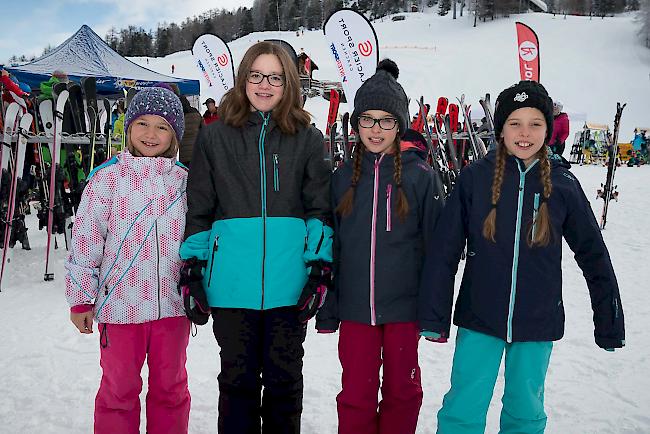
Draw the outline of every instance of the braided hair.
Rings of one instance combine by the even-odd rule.
[[[528,230],[527,242],[529,247],[540,246],[546,246],[550,241],[552,232],[548,207],[548,201],[552,191],[551,172],[551,168],[546,144],[535,154],[539,160],[540,168],[540,176],[543,187],[543,200]],[[492,208],[485,219],[483,226],[483,236],[490,241],[495,242],[497,205],[500,198],[501,190],[505,169],[505,164],[507,156],[507,150],[501,137],[497,151],[497,156],[492,185],[492,195],[491,202]]]
[[[540,176],[543,187],[543,199],[536,214],[534,219],[529,227],[527,241],[529,247],[538,246],[544,246],[548,245],[552,237],[552,228],[550,223],[550,219],[548,207],[548,200],[552,192],[551,171],[550,161],[548,157],[548,147],[543,145],[537,154],[540,166]]]
[[[349,189],[344,193],[338,206],[336,207],[335,212],[344,217],[348,216],[352,211],[356,187],[361,177],[362,163],[363,154],[366,150],[359,137],[357,141],[353,155],[352,176]],[[397,209],[398,215],[401,221],[405,220],[409,210],[409,206],[407,198],[402,186],[402,172],[401,149],[401,142],[398,134],[393,144],[394,152],[394,181],[398,189]]]
[[[395,150],[394,161],[394,180],[398,190],[397,211],[400,219],[403,223],[408,215],[409,207],[407,198],[402,187],[402,167],[401,142],[399,136],[395,138],[394,146]]]
[[[352,212],[355,190],[360,179],[362,166],[361,168],[363,155],[365,151],[365,147],[357,136],[357,142],[352,156],[353,166],[353,171],[350,186],[343,196],[335,211],[337,213],[344,217],[348,216]]]

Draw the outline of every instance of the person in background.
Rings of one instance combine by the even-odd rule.
[[[123,99],[119,99],[112,113],[112,127],[113,135],[121,137],[124,131],[125,103]]]
[[[63,70],[57,69],[52,74],[49,80],[44,82],[40,83],[40,89],[39,102],[48,99],[52,99],[52,89],[55,84],[61,82],[68,83],[69,79],[67,75]]]
[[[185,125],[185,133],[180,144],[179,153],[179,161],[189,168],[193,151],[193,146],[198,135],[199,131],[203,124],[203,119],[199,111],[193,107],[192,107],[186,96],[180,96],[183,109]]]
[[[218,110],[214,98],[207,98],[203,105],[206,105],[207,108],[203,115],[204,125],[208,125],[215,121],[219,119]]]
[[[4,113],[5,106],[6,106],[15,101],[15,98],[25,98],[29,97],[29,92],[24,91],[21,84],[4,69],[0,68],[0,82],[2,86],[2,93],[1,97],[2,101],[2,113]],[[0,125],[2,125],[3,120],[0,118]]]
[[[569,119],[567,114],[562,111],[563,107],[562,103],[558,101],[554,101],[553,106],[553,114],[554,118],[553,125],[553,132],[549,142],[549,146],[553,154],[561,156],[565,148],[565,144],[566,140],[569,135]]]

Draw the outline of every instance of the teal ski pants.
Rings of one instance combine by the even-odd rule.
[[[522,342],[508,343],[498,338],[459,327],[457,335],[451,378],[451,388],[445,396],[442,407],[438,414],[438,434],[476,434],[485,432],[486,416],[504,351],[505,349],[505,384],[500,421],[500,434],[522,434],[543,433],[546,425],[546,415],[544,411],[544,384],[553,342]]]

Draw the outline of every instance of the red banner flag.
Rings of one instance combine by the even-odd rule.
[[[539,41],[535,32],[528,26],[520,22],[516,22],[516,26],[518,43],[518,54],[521,80],[530,80],[539,82],[539,74],[540,70],[539,61]]]

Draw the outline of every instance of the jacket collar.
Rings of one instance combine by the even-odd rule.
[[[267,130],[268,131],[272,130],[277,124],[273,118],[272,112],[266,112],[266,113],[258,111],[253,111],[249,113],[248,122],[249,125],[262,125],[265,119],[268,119]]]
[[[387,166],[394,167],[394,154],[377,154],[365,151],[363,154],[363,164],[374,168],[374,165],[377,159],[381,159],[380,166],[382,168]],[[403,150],[401,153],[402,166],[413,161],[423,161],[419,150],[415,149],[410,149],[408,150]]]
[[[554,155],[549,149],[548,151],[549,159],[551,164],[551,168],[562,167],[567,169],[571,167],[571,164],[563,157]],[[521,171],[526,171],[523,161],[509,154],[506,159],[506,170],[512,170],[517,171],[521,168]],[[488,161],[493,165],[497,164],[496,163],[496,150],[491,150],[484,158]],[[536,170],[534,167],[530,169]]]
[[[124,150],[122,153],[118,154],[118,159],[120,163],[133,170],[143,177],[148,178],[164,175],[170,173],[176,164],[176,158],[156,157],[134,157],[128,150]]]

